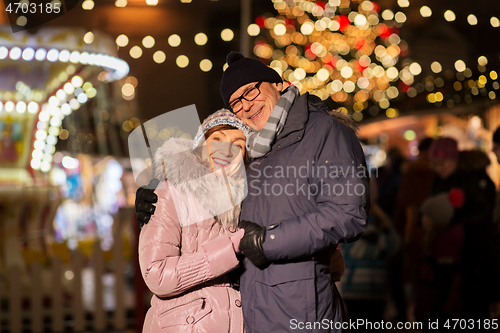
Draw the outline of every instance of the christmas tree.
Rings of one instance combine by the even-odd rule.
[[[337,105],[343,105],[342,112],[353,112],[353,118],[359,121],[363,118],[362,111],[367,109],[370,105],[376,105],[383,109],[388,109],[392,100],[397,99],[401,92],[408,91],[415,75],[419,73],[418,64],[401,64],[400,58],[407,54],[407,45],[400,37],[398,28],[406,17],[379,16],[380,6],[372,1],[349,0],[311,1],[274,0],[274,6],[279,15],[274,17],[257,17],[256,24],[261,28],[259,37],[255,39],[254,54],[263,59],[280,74],[287,83],[296,85],[302,93],[309,92],[328,102],[329,98]]]

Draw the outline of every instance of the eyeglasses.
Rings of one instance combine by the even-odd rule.
[[[255,99],[260,93],[259,87],[262,83],[262,81],[260,81],[254,86],[246,91],[239,97],[235,99],[229,104],[231,111],[235,114],[242,110],[243,106],[243,104],[242,100],[251,101]]]

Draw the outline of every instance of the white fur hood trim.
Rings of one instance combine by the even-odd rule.
[[[214,172],[200,161],[198,157],[192,152],[193,142],[192,140],[178,138],[172,138],[168,140],[156,151],[153,166],[154,177],[164,181],[165,176],[169,183],[177,188],[184,193],[189,193],[195,196],[206,209],[225,227],[233,226],[237,225],[239,217],[241,202],[247,193],[247,184],[246,179],[236,179],[232,177],[227,177],[227,184],[223,175],[220,171]],[[231,195],[236,206],[232,206],[230,199],[227,185],[231,188]]]

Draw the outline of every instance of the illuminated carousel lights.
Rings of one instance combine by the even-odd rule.
[[[97,66],[107,68],[113,71],[112,75],[108,75],[108,81],[120,79],[129,73],[129,65],[123,60],[109,55],[76,51],[71,52],[66,49],[62,50],[58,50],[54,48],[47,50],[44,48],[33,49],[32,47],[27,47],[23,50],[16,46],[9,49],[4,46],[0,46],[0,60],[9,59],[15,60],[34,61],[33,60],[55,62],[57,61],[65,63],[70,62],[75,64],[78,63],[85,65]]]
[[[96,95],[96,90],[89,81],[84,83],[80,76],[74,76],[71,81],[64,84],[63,89],[59,89],[56,93],[49,98],[47,102],[42,105],[40,113],[38,115],[38,121],[36,125],[35,139],[32,152],[30,166],[35,170],[40,170],[45,173],[51,170],[51,164],[57,142],[57,138],[61,131],[62,120],[76,110],[83,104]],[[31,103],[26,107],[31,113],[35,113],[35,105],[38,111],[38,104],[32,105],[30,110]],[[18,102],[15,107],[21,104],[25,102]]]

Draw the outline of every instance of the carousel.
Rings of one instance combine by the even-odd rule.
[[[117,49],[114,40],[102,33],[70,28],[43,28],[32,34],[25,32],[12,33],[10,27],[4,26],[0,28],[0,213],[2,217],[0,240],[0,271],[16,266],[22,270],[30,262],[47,256],[47,241],[53,233],[53,221],[63,198],[53,168],[57,142],[67,134],[61,128],[64,118],[77,111],[91,99],[100,99],[102,104],[110,101],[109,91],[102,91],[103,84],[119,80],[126,76],[129,70],[128,64],[117,57]],[[69,169],[74,169],[76,161],[67,158],[61,163]]]

